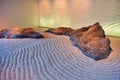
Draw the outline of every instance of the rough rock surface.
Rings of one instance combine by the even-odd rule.
[[[0,38],[5,38],[9,31],[9,29],[3,29],[5,30],[1,30],[0,33]]]
[[[10,39],[19,38],[43,38],[43,37],[40,33],[36,32],[31,28],[19,29],[21,28],[14,28],[10,29],[5,29],[0,31],[0,38],[6,38]]]
[[[84,27],[76,30],[69,28],[64,27],[54,28],[48,30],[45,32],[49,32],[57,35],[66,35],[70,37],[70,41],[71,40],[73,45],[78,47],[83,53],[84,54],[87,56],[92,58],[96,60],[104,59],[104,58],[108,57],[108,56],[110,53],[112,49],[111,50],[110,44],[110,40],[107,38],[106,37],[104,31],[98,22],[94,24],[87,27]]]
[[[75,30],[71,28],[63,27],[60,27],[56,28],[52,28],[48,30],[44,31],[47,32],[48,32],[58,35],[63,35],[70,36]]]
[[[111,50],[110,44],[110,40],[107,38],[106,37],[104,31],[100,25],[98,24],[100,23],[96,23],[90,26],[79,29],[74,32],[70,39],[72,41],[73,45],[74,45],[81,49],[84,54],[96,60],[104,59],[104,58],[108,57],[108,56],[110,53],[112,49]]]

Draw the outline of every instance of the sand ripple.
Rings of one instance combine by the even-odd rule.
[[[106,59],[98,61],[94,61],[94,60],[89,58],[82,54],[82,52],[77,48],[73,46],[69,40],[69,37],[63,36],[56,36],[56,37],[45,39],[35,40],[37,39],[28,39],[22,40],[18,39],[14,40],[0,40],[0,42],[3,42],[0,45],[0,68],[1,66],[0,73],[0,80],[120,80],[120,56],[117,56],[117,54],[112,54]]]

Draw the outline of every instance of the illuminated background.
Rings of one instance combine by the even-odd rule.
[[[87,26],[96,22],[100,22],[100,23],[103,27],[107,35],[118,36],[120,37],[120,0],[0,0],[0,26],[10,26],[12,27],[18,25],[16,26],[31,27],[35,27],[39,26],[48,27],[56,27],[63,26],[75,28],[79,28],[82,27]]]

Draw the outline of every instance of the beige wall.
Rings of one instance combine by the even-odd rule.
[[[0,27],[4,27],[8,26],[10,27],[19,26],[28,27],[37,26],[38,22],[37,24],[37,11],[36,0],[0,0]]]
[[[106,33],[106,34],[116,36],[120,36],[120,0],[52,0],[54,2],[51,2],[51,0],[45,0],[41,0],[40,5],[40,12],[41,10],[40,17],[40,25],[45,26],[53,27],[64,26],[69,26],[73,28],[78,28],[90,25],[96,22],[100,22],[100,23],[103,27]]]
[[[120,36],[120,0],[39,0],[39,6],[40,18],[39,16],[38,18],[37,9],[37,2],[38,0],[0,0],[0,27],[7,26],[11,27],[18,26],[29,27],[33,27],[38,26],[38,20],[40,26],[51,27],[67,26],[70,27],[75,28],[79,28],[85,26],[87,26],[96,22],[100,22],[100,23],[103,27],[106,33],[107,34],[109,35]],[[37,19],[39,18],[39,20]]]

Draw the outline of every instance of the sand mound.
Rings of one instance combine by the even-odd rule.
[[[79,49],[73,46],[72,45],[69,39],[69,37],[65,36],[58,36],[54,37],[46,39],[23,39],[1,39],[0,42],[0,69],[0,75],[1,79],[0,80],[120,80],[120,54],[116,53],[111,53],[109,57],[105,59],[97,61],[94,61],[94,60],[87,57],[83,54],[81,52]]]

